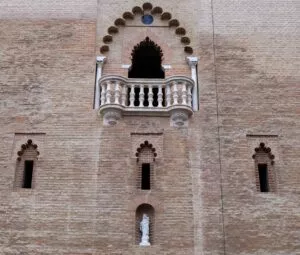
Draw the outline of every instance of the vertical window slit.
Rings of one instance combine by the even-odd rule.
[[[32,188],[32,181],[33,165],[34,161],[32,160],[25,160],[24,163],[24,174],[23,183],[22,187],[25,188]]]
[[[144,190],[150,190],[150,164],[148,163],[143,163],[142,166],[142,172],[141,189]]]
[[[267,165],[268,164],[258,164],[259,177],[260,185],[260,191],[263,192],[269,192],[268,170]]]

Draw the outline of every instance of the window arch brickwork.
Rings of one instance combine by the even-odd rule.
[[[18,154],[16,167],[15,178],[14,187],[17,188],[34,188],[35,180],[35,173],[37,160],[39,155],[39,151],[37,149],[37,145],[33,143],[31,139],[29,139],[26,143],[21,145],[21,149],[19,150],[17,154]]]
[[[172,14],[168,12],[164,12],[162,8],[158,6],[154,7],[152,6],[146,9],[138,6],[134,6],[131,12],[127,11],[123,13],[123,16],[116,19],[112,25],[107,30],[108,34],[103,37],[102,40],[104,44],[100,48],[100,52],[103,54],[107,53],[110,49],[109,45],[113,40],[114,36],[118,33],[121,27],[126,27],[127,25],[131,25],[139,26],[143,24],[142,20],[143,20],[141,15],[151,16],[154,20],[159,20],[164,22],[160,24],[158,23],[155,25],[161,25],[166,28],[170,27],[174,28],[175,35],[180,38],[180,43],[181,41],[185,54],[193,54],[193,49],[190,44],[191,44],[191,40],[187,37],[186,33],[186,29],[184,27],[180,27],[180,22],[176,19],[172,19]],[[136,19],[134,20],[138,20],[138,23],[132,23],[134,16],[141,16],[140,19]],[[188,40],[184,39],[181,38],[188,38]]]
[[[276,190],[276,176],[274,167],[275,163],[274,160],[275,156],[271,153],[271,149],[269,147],[265,147],[265,143],[260,143],[259,147],[255,148],[255,154],[253,154],[252,158],[254,159],[255,165],[255,175],[256,185],[257,191],[266,192],[275,192]]]
[[[136,154],[137,160],[137,176],[136,174],[137,180],[136,178],[137,189],[149,189],[153,188],[154,184],[154,165],[155,159],[157,155],[156,150],[153,146],[152,144],[147,141],[144,141],[137,150]],[[148,177],[146,173],[145,175],[145,171],[150,171],[149,175]],[[147,185],[147,182],[149,182],[149,185]],[[150,188],[146,188],[144,187],[149,187]],[[146,182],[146,186],[144,185]],[[146,178],[147,180],[144,179]]]

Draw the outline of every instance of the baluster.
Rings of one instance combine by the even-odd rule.
[[[185,81],[184,83],[183,81],[182,88],[182,103],[183,105],[187,105],[187,93],[186,86],[187,86]]]
[[[162,102],[163,100],[162,95],[163,97],[162,88],[162,84],[159,84],[158,91],[158,107],[162,107]]]
[[[109,82],[107,83],[106,98],[106,103],[109,104],[111,103],[112,92],[111,89],[111,82]]]
[[[120,86],[118,81],[116,81],[115,87],[115,91],[114,95],[115,99],[115,104],[120,104]]]
[[[145,97],[144,90],[144,85],[140,85],[139,100],[139,107],[144,107],[144,95]]]
[[[131,87],[130,96],[129,100],[130,98],[130,105],[128,106],[133,107],[134,107],[134,103],[135,95],[134,90],[134,86],[132,83]]]
[[[126,106],[127,96],[127,89],[128,89],[126,85],[127,84],[122,84],[121,100],[121,102],[122,106]]]
[[[173,105],[177,105],[178,103],[178,96],[177,83],[175,82],[173,82]]]
[[[153,107],[153,89],[152,85],[149,85],[148,99],[149,105],[147,106],[152,107]]]
[[[171,106],[171,91],[170,84],[167,84],[166,89],[166,95],[167,107]]]
[[[188,106],[192,107],[192,94],[191,89],[191,85],[190,83],[187,87],[187,102]]]
[[[101,100],[100,105],[104,105],[106,103],[105,98],[106,100],[106,83],[104,82],[102,83],[101,84]]]

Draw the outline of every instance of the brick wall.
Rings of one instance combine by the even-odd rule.
[[[264,254],[295,254],[300,251],[296,241],[298,235],[295,222],[299,221],[299,203],[296,195],[299,189],[299,183],[290,177],[297,178],[298,174],[297,159],[293,157],[299,152],[299,136],[294,128],[299,127],[297,107],[299,97],[296,87],[298,83],[295,68],[300,63],[295,58],[295,45],[297,45],[296,24],[299,14],[295,5],[295,1],[284,2],[280,1],[265,1],[261,2],[249,1],[225,1],[214,1],[213,6],[215,30],[216,70],[220,133],[220,151],[223,185],[224,216],[225,222],[225,242],[226,254],[253,254],[260,250]],[[278,188],[276,193],[263,193],[257,192],[254,174],[253,150],[263,141],[275,157],[274,169],[278,177]]]
[[[150,2],[173,15],[186,30],[194,50],[193,55],[201,58],[198,65],[200,109],[190,119],[188,128],[176,129],[170,127],[168,117],[141,117],[125,116],[116,127],[103,127],[101,118],[93,108],[96,57],[109,27],[126,11],[130,11],[135,6],[142,6],[143,1],[94,1],[36,1],[5,0],[0,3],[0,134],[3,148],[0,152],[0,254],[74,254],[78,255],[119,254],[227,254],[297,254],[299,234],[299,130],[298,94],[297,23],[299,14],[294,1],[204,1],[194,0],[161,2],[156,0]],[[127,70],[120,65],[129,64],[132,47],[149,33],[164,50],[164,64],[172,65],[166,75],[190,75],[182,45],[177,35],[158,20],[159,28],[132,27],[140,21],[134,18],[130,26],[123,27],[113,39],[104,69],[104,74],[113,73],[127,76]],[[17,152],[28,139],[32,139],[38,146],[40,152],[33,189],[14,189]],[[257,191],[255,175],[254,150],[262,142],[271,148],[275,158],[276,192],[262,193]],[[158,152],[155,161],[155,189],[148,191],[136,189],[136,149],[146,140],[151,142]],[[139,247],[136,243],[136,210],[140,204],[150,204],[155,210],[154,242],[151,247]]]

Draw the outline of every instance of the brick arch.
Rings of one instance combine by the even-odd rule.
[[[157,156],[156,150],[153,145],[146,140],[145,139],[144,143],[141,143],[135,154],[137,162],[135,169],[136,174],[136,185],[137,189],[148,190],[155,188],[155,172],[156,168],[155,159]]]
[[[260,143],[259,146],[254,149],[255,153],[251,156],[254,160],[255,176],[256,187],[257,191],[266,192],[276,192],[277,186],[275,167],[275,160],[274,162],[275,157],[272,153],[270,147],[266,147],[264,143]],[[259,179],[262,177],[263,180]]]
[[[145,150],[150,150],[148,151],[152,154],[153,158],[153,161],[155,161],[155,159],[157,156],[156,150],[151,143],[150,144],[147,140],[145,141],[143,142],[145,143],[140,144],[139,148],[137,148],[135,156],[137,157],[137,162],[139,162],[139,159],[141,155],[142,155],[144,151],[145,153]]]
[[[133,50],[135,46],[145,39],[147,37],[148,37],[158,45],[161,49],[163,54],[162,59],[162,65],[166,63],[170,62],[169,59],[172,53],[172,49],[162,40],[159,37],[155,32],[150,29],[146,29],[148,30],[132,35],[130,42],[127,43],[122,53],[122,59],[127,63],[131,63],[131,55]]]
[[[122,16],[121,16],[114,21],[114,25],[110,26],[107,30],[108,34],[104,36],[102,40],[104,44],[100,48],[100,52],[103,54],[107,53],[110,50],[109,45],[113,40],[114,35],[119,32],[119,27],[126,27],[126,20],[133,20],[136,15],[147,14],[155,15],[168,25],[166,28],[175,27],[175,34],[180,37],[180,43],[182,44],[184,52],[189,55],[193,53],[193,47],[189,46],[191,42],[190,38],[186,34],[186,29],[180,26],[180,22],[176,19],[172,19],[172,14],[168,12],[164,12],[162,8],[158,6],[153,7],[151,3],[144,3],[142,7],[137,6],[133,7],[132,11],[125,11]],[[151,28],[151,26],[148,27]]]
[[[133,212],[137,209],[139,205],[144,204],[148,204],[152,205],[155,209],[155,212],[160,213],[162,213],[164,210],[163,204],[158,197],[152,194],[149,196],[150,195],[145,195],[141,194],[139,195],[134,195],[128,200],[130,201],[128,204],[128,210]]]
[[[164,69],[162,65],[163,57],[163,52],[161,48],[157,43],[152,40],[148,36],[143,40],[141,41],[133,47],[131,54],[131,66],[128,70],[128,78],[165,78],[165,73]],[[150,59],[147,57],[151,55]]]
[[[34,188],[35,184],[36,168],[36,166],[39,154],[40,154],[38,150],[37,151],[38,146],[30,139],[28,139],[27,142],[21,145],[21,148],[17,153],[18,156],[17,159],[15,174],[14,187],[17,188]],[[27,177],[30,176],[29,178]]]
[[[31,153],[33,157],[37,159],[40,153],[39,152],[37,149],[38,146],[35,144],[33,142],[30,138],[29,140],[28,138],[27,143],[21,145],[21,147],[17,154],[18,154],[17,160],[20,161],[21,161],[22,157],[23,155],[24,157],[24,153],[25,155],[27,151],[32,150],[33,153]]]
[[[274,160],[275,156],[272,154],[271,149],[270,147],[265,147],[265,144],[264,143],[260,143],[259,147],[256,147],[255,150],[255,154],[253,154],[252,158],[255,160],[257,160],[257,156],[260,154],[265,154],[270,161],[272,165],[274,164]]]

